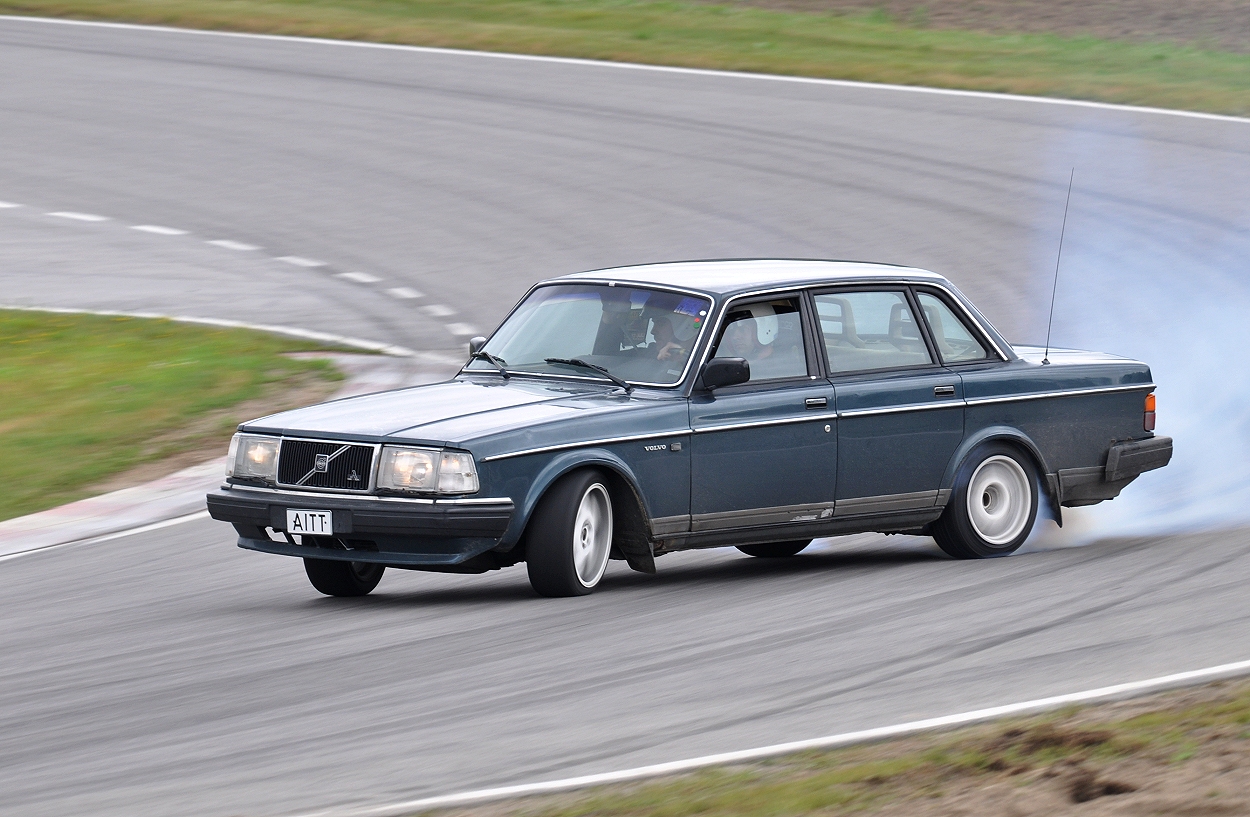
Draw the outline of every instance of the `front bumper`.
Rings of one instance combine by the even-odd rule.
[[[233,524],[239,535],[239,547],[271,553],[312,558],[381,563],[401,567],[427,568],[481,566],[479,557],[498,546],[515,508],[511,498],[425,499],[363,496],[257,488],[238,485],[224,485],[206,496],[209,513],[215,519]],[[333,536],[301,537],[299,541],[285,532],[287,509],[311,509],[333,512]]]

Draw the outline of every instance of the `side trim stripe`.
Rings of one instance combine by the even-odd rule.
[[[535,454],[559,451],[577,448],[678,436],[690,433],[690,429],[677,429],[664,432],[606,438],[540,447],[492,455],[480,458],[479,462],[489,462],[504,459]]]
[[[757,427],[823,421],[838,418],[837,412],[821,414],[806,414],[799,416],[777,419],[727,424],[721,425],[698,427],[691,429],[694,434]]]
[[[1044,392],[1039,392],[1008,396],[965,399],[967,405],[982,405],[995,403],[1012,402],[1075,395],[1109,393],[1139,390],[1150,390],[1155,388],[1155,383],[1145,383],[1110,387],[1100,387]]]

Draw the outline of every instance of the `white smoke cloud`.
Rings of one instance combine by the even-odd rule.
[[[1100,350],[1148,362],[1158,387],[1158,433],[1174,437],[1174,458],[1167,468],[1142,475],[1115,500],[1085,509],[1065,510],[1065,524],[1081,529],[1078,538],[1175,532],[1250,523],[1250,186],[1247,172],[1250,125],[1230,125],[1226,140],[1184,152],[1149,133],[1102,130],[1096,120],[1086,127],[1064,129],[1051,147],[1046,173],[1053,181],[1039,198],[1032,263],[1043,332],[1069,170],[1076,169],[1055,307],[1052,346]]]

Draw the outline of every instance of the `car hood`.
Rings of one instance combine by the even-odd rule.
[[[373,441],[402,439],[407,441],[454,444],[487,435],[596,410],[606,410],[630,399],[613,387],[564,381],[462,378],[440,383],[347,398],[271,415],[243,424],[241,431],[330,439]]]

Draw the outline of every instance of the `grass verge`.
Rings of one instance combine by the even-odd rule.
[[[1042,95],[1245,115],[1250,113],[1250,55],[1183,47],[1036,34],[1012,36],[907,27],[878,14],[847,16],[666,0],[0,0],[0,13],[126,21],[197,28],[258,32],[552,55]]]
[[[773,815],[865,813],[915,815],[1192,814],[1250,814],[1250,681],[1227,682],[1125,702],[1094,706],[834,751],[805,753],[737,767],[711,769],[670,779],[428,813],[467,815],[525,815],[529,817],[681,817],[712,814],[724,817],[769,817]]]
[[[206,457],[225,452],[225,444],[238,422],[279,409],[317,401],[331,393],[340,375],[327,361],[286,358],[283,354],[326,347],[257,332],[195,326],[157,320],[0,310],[0,458],[6,489],[0,493],[0,520],[63,504],[114,486],[108,483],[150,461],[170,463],[188,455]]]

